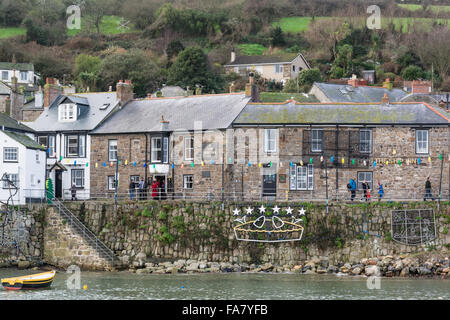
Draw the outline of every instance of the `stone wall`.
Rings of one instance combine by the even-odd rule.
[[[43,249],[43,243],[44,223],[45,209],[33,205],[31,208],[23,207],[20,208],[20,213],[16,212],[11,212],[7,214],[3,206],[0,216],[1,225],[0,232],[0,239],[1,243],[0,250],[0,267],[15,266],[24,267],[33,266],[38,266],[43,263],[41,258]]]
[[[222,203],[192,202],[174,201],[122,202],[116,207],[111,203],[90,201],[81,206],[79,202],[67,203],[68,207],[115,252],[120,261],[131,267],[149,262],[174,261],[180,259],[192,259],[200,261],[243,263],[270,263],[278,265],[295,265],[311,259],[327,259],[330,264],[347,263],[358,263],[361,259],[378,256],[421,253],[431,250],[442,253],[448,253],[450,238],[448,231],[450,220],[450,203],[441,203],[440,210],[436,209],[436,203],[378,203],[353,205],[341,203],[332,203],[328,208],[328,213],[325,204],[297,203],[278,203],[279,207],[285,208],[289,205],[296,209],[304,207],[306,211],[304,223],[305,228],[302,240],[280,243],[245,242],[236,240],[233,228],[234,215],[233,211],[236,207],[242,210],[249,205],[257,210],[261,203],[224,204],[222,211]],[[435,211],[437,237],[435,241],[418,245],[405,245],[392,241],[391,228],[391,209],[431,208]],[[55,251],[55,256],[68,255],[69,251],[63,254]]]
[[[71,265],[76,265],[82,269],[93,270],[104,270],[110,268],[110,262],[106,260],[98,254],[94,247],[89,245],[72,227],[70,227],[66,220],[61,217],[55,208],[51,207],[46,210],[44,234],[43,240],[44,244],[43,257],[45,263],[65,269]]]

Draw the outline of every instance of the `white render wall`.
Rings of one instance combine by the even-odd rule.
[[[13,198],[15,204],[26,204],[26,198],[42,198],[45,193],[45,175],[46,155],[44,151],[32,149],[28,149],[24,146],[8,136],[4,132],[0,131],[0,174],[2,177],[4,173],[13,174],[19,174],[19,191]],[[18,147],[18,162],[4,162],[4,147]],[[0,201],[6,202],[9,198],[10,194],[8,189],[3,189],[3,182],[0,180]],[[32,176],[34,176],[34,183],[32,183]],[[38,154],[39,160],[35,159]]]

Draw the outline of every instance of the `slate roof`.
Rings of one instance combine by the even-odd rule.
[[[11,62],[0,62],[0,70],[13,70],[13,69],[21,71],[34,71],[34,65],[31,63],[15,63],[15,64]]]
[[[233,121],[251,99],[242,93],[234,94],[221,94],[168,98],[134,100],[125,105],[123,108],[115,113],[91,134],[127,133],[150,132],[156,132],[160,131],[160,123],[162,115],[168,123],[168,131],[185,130],[194,130],[194,122],[198,121],[202,121],[202,129],[224,129],[230,127]]]
[[[13,132],[9,131],[1,131],[21,144],[30,149],[36,149],[45,151],[47,149],[26,135],[22,133]]]
[[[159,91],[162,93],[162,97],[172,97],[183,96],[186,94],[186,90],[178,86],[164,86],[159,90],[151,95],[154,97],[157,97],[157,92]]]
[[[236,56],[235,61],[229,63],[224,66],[245,65],[267,64],[284,63],[289,63],[293,61],[299,54],[293,53],[295,54],[273,55],[266,55],[244,56]]]
[[[359,125],[363,124],[384,125],[388,124],[407,125],[422,124],[437,125],[450,124],[450,119],[428,105],[420,103],[401,103],[387,105],[377,104],[299,104],[292,101],[284,104],[248,104],[234,122],[233,125],[250,125],[273,124],[297,124],[302,125],[306,124],[331,125],[339,124],[344,125]]]
[[[0,95],[9,95],[11,92],[11,87],[6,83],[2,81],[0,81]]]
[[[102,93],[79,93],[71,95],[59,95],[56,99],[34,122],[30,122],[28,125],[35,130],[41,132],[66,131],[89,131],[95,128],[108,116],[113,112],[119,101],[117,99],[116,92],[106,92]],[[80,113],[77,117],[77,120],[72,122],[62,122],[58,121],[58,105],[62,103],[67,99],[77,104],[80,108]],[[109,105],[105,110],[101,110],[102,105],[110,103]]]
[[[35,132],[29,127],[24,125],[5,114],[0,112],[0,128],[4,128],[8,130],[22,131],[25,132]]]
[[[391,103],[392,102],[398,102],[409,93],[407,93],[400,89],[394,89],[390,90],[385,88],[378,87],[364,86],[353,87],[350,85],[346,85],[326,83],[321,83],[315,82],[314,84],[329,98],[331,102],[355,102],[366,103],[375,102],[377,103],[381,101],[385,93],[386,93]]]

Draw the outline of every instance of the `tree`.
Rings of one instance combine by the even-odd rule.
[[[174,40],[169,43],[166,49],[166,52],[168,59],[169,60],[176,56],[182,51],[185,49],[182,43],[178,40]]]
[[[298,83],[301,85],[311,85],[315,82],[320,82],[322,79],[322,77],[319,69],[315,68],[312,69],[304,70],[303,70],[299,73],[298,78]]]
[[[424,74],[423,70],[419,67],[414,65],[410,65],[402,71],[401,75],[404,80],[409,80],[407,81],[415,80],[423,78]]]
[[[87,21],[93,25],[94,25],[98,34],[100,33],[100,27],[103,17],[107,15],[112,13],[117,3],[115,0],[85,0],[85,12],[87,16]]]
[[[276,27],[272,29],[270,33],[271,41],[272,46],[276,47],[279,46],[284,46],[286,43],[283,32],[280,26],[276,26]]]
[[[222,89],[223,81],[220,76],[210,71],[208,66],[206,57],[201,48],[195,47],[190,47],[180,52],[177,59],[169,69],[168,72],[168,83],[172,85],[177,85],[185,88],[188,86],[193,89],[197,84],[203,87],[205,92],[210,92],[214,91],[217,92]]]
[[[26,14],[30,8],[30,3],[25,0],[2,0],[0,4],[0,25],[9,26],[16,26],[20,25],[24,18],[25,18]]]
[[[99,73],[101,66],[101,59],[98,57],[85,54],[79,54],[75,60],[75,65],[73,73],[74,77],[78,83],[78,85],[84,89],[88,87],[95,92],[97,86],[97,82],[99,79]]]
[[[161,69],[153,61],[153,57],[141,50],[137,49],[131,49],[133,50],[123,52],[115,53],[108,56],[102,61],[99,73],[100,78],[102,83],[102,87],[106,90],[109,86],[114,85],[120,80],[131,80],[134,86],[134,91],[137,97],[145,97],[146,95],[158,89],[164,81],[164,76]]]

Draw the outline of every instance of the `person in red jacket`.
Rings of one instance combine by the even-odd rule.
[[[152,196],[154,199],[158,198],[158,192],[159,184],[156,179],[154,179],[152,185]]]

